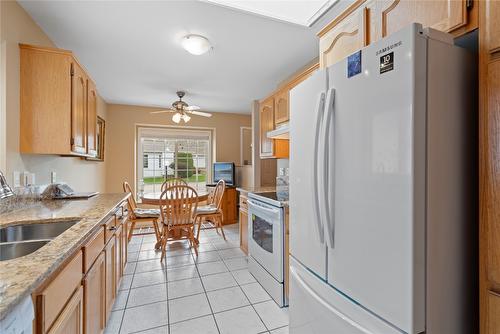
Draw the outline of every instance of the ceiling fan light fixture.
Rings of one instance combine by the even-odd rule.
[[[182,116],[180,113],[175,113],[172,117],[172,121],[178,124],[179,123],[180,123]]]
[[[185,50],[194,55],[201,55],[207,52],[212,48],[210,43],[208,39],[206,37],[199,35],[191,34],[185,36],[182,41],[182,45]]]
[[[189,122],[191,118],[189,115],[185,114],[183,116],[182,114],[182,119],[183,119],[185,123]]]

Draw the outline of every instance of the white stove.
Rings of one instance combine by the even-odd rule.
[[[249,270],[264,288],[272,297],[279,306],[287,306],[288,302],[285,293],[284,247],[285,233],[284,210],[282,201],[288,200],[283,195],[279,195],[275,192],[265,192],[263,193],[249,193],[248,205],[249,265]]]

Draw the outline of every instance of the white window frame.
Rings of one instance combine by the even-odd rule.
[[[216,160],[216,132],[215,128],[176,126],[162,126],[146,124],[136,124],[135,129],[135,150],[134,159],[135,157],[134,179],[135,191],[137,200],[140,201],[141,196],[139,186],[139,180],[143,178],[142,171],[143,173],[142,160],[143,155],[142,146],[140,140],[143,136],[147,136],[147,133],[151,133],[154,135],[156,131],[160,136],[162,132],[168,131],[168,137],[175,137],[177,132],[179,136],[208,137],[209,143],[209,153],[207,157],[207,170],[206,183],[209,184],[213,182],[213,164]]]

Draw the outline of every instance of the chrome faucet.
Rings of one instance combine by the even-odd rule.
[[[5,177],[1,171],[0,172],[0,199],[7,198],[7,197],[14,196],[14,194],[10,186],[8,185],[6,180]]]

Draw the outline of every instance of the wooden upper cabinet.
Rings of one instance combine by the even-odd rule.
[[[273,139],[267,138],[267,132],[274,130],[274,98],[271,97],[261,102],[260,107],[260,157],[272,157],[274,154],[274,148]]]
[[[406,26],[414,22],[420,23],[425,27],[430,27],[442,31],[449,32],[465,26],[468,22],[468,17],[467,0],[427,0],[423,1],[419,0],[376,0],[369,4],[370,10],[371,22],[370,37],[372,42],[400,30]]]
[[[87,154],[91,156],[95,157],[97,153],[97,93],[95,85],[90,79],[87,82]]]
[[[86,136],[87,120],[87,77],[85,73],[77,63],[73,62],[72,65],[72,94],[71,117],[71,151],[77,153],[86,154],[87,150],[86,146],[87,140]]]
[[[500,1],[486,1],[484,6],[487,6],[486,11],[485,24],[486,32],[485,30],[486,35],[488,47],[488,51],[492,54],[500,51]]]
[[[70,154],[71,114],[71,53],[55,49],[47,49],[21,44],[20,49],[20,153],[60,154]]]
[[[368,17],[368,9],[363,7],[358,9],[345,18],[336,26],[321,36],[319,45],[320,51],[320,67],[323,68],[327,67],[335,63],[344,58],[368,44],[368,27],[367,23]]]
[[[274,119],[275,127],[282,123],[289,121],[289,90],[286,88],[274,95]]]
[[[73,55],[71,51],[20,44],[20,153],[27,153],[90,156],[95,156],[97,151],[97,92],[95,86]]]

